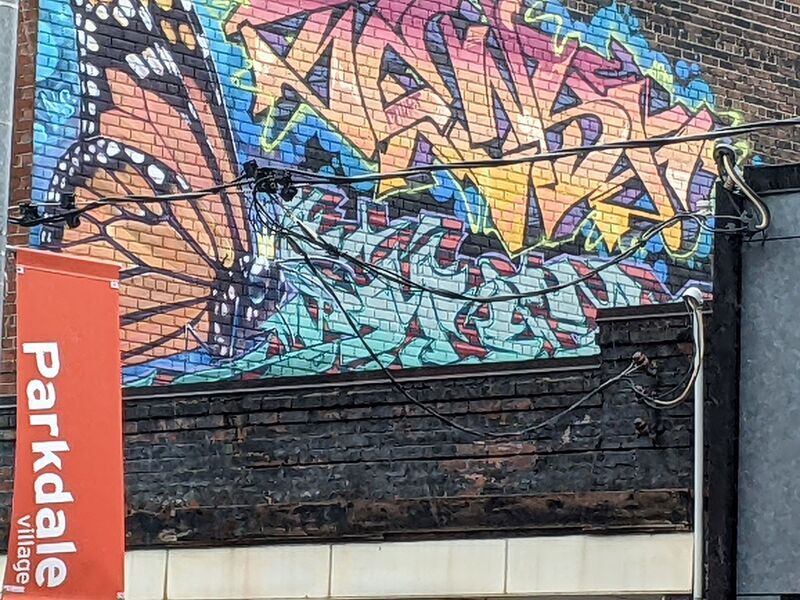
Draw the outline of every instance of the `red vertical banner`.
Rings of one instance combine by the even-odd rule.
[[[118,298],[118,267],[59,254],[20,250],[17,254],[17,415],[15,471],[8,556],[3,586],[4,598],[33,598],[45,600],[115,600],[123,598],[124,574],[124,503],[121,381]]]

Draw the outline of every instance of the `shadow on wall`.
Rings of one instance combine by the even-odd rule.
[[[739,118],[716,110],[714,95],[694,64],[673,63],[648,45],[631,10],[615,2],[586,23],[575,20],[558,1],[470,1],[270,2],[94,0],[42,1],[39,38],[34,180],[36,202],[58,202],[62,193],[75,192],[79,202],[110,195],[171,193],[211,187],[236,178],[244,161],[349,176],[445,162],[526,157],[566,147],[710,130]],[[389,179],[382,182],[305,188],[285,207],[341,251],[411,279],[470,296],[539,289],[576,279],[629,247],[644,228],[706,205],[715,175],[709,142],[697,142],[651,150],[605,151],[543,163],[439,172],[435,176]],[[105,207],[86,216],[76,230],[50,225],[32,233],[35,245],[124,263],[122,329],[125,385],[142,386],[350,372],[377,368],[339,308],[283,236],[267,227],[266,218],[294,227],[281,206],[252,198],[248,189],[230,188],[199,201]],[[669,227],[634,256],[573,287],[538,298],[482,305],[397,285],[310,246],[314,260],[384,364],[394,368],[488,363],[595,354],[596,309],[674,301],[689,284],[709,288],[710,236],[691,221]]]

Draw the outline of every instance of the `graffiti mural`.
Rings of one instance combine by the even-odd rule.
[[[632,246],[645,229],[680,214],[710,206],[714,170],[710,143],[698,142],[660,148],[593,152],[551,161],[462,169],[341,185],[306,185],[282,206],[241,186],[222,189],[200,200],[110,204],[83,216],[77,228],[49,224],[32,232],[32,243],[48,249],[89,255],[123,264],[121,322],[126,386],[147,386],[351,372],[376,368],[358,335],[392,368],[475,364],[594,354],[595,315],[599,308],[671,302],[691,283],[707,288],[711,236],[693,221],[675,223],[626,260],[590,277],[592,270]],[[589,22],[576,21],[561,3],[550,0],[297,0],[288,4],[258,0],[41,0],[35,136],[34,200],[53,213],[66,192],[83,202],[111,196],[171,194],[219,186],[237,178],[245,161],[341,176],[387,173],[424,165],[532,157],[564,148],[657,136],[701,133],[738,119],[717,110],[715,96],[696,66],[672,61],[649,46],[631,9],[613,1]],[[334,254],[303,244],[360,329],[357,334],[275,222],[291,230],[297,218],[338,251]],[[487,296],[542,289],[579,278],[582,283],[538,298],[481,304],[389,281],[347,257],[465,296]]]

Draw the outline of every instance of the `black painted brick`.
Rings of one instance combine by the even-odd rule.
[[[575,411],[522,440],[485,440],[457,431],[413,406],[389,384],[377,383],[355,388],[344,386],[286,392],[254,392],[126,400],[125,449],[129,546],[206,545],[317,539],[474,535],[614,529],[684,528],[688,526],[688,491],[691,473],[691,406],[683,406],[669,412],[657,412],[640,403],[630,390],[620,385],[586,401]],[[656,317],[602,321],[598,338],[602,353],[598,368],[430,381],[407,386],[412,394],[460,423],[479,428],[521,427],[550,418],[627,365],[634,351],[643,351],[658,362],[658,373],[638,375],[637,381],[663,391],[674,385],[687,372],[691,351],[688,317]],[[7,527],[13,460],[13,415],[1,415],[0,420],[0,521]],[[363,524],[358,519],[370,502],[385,507]],[[451,516],[436,523],[432,505]],[[491,506],[499,504],[517,507],[495,515]],[[562,507],[548,513],[547,503]]]

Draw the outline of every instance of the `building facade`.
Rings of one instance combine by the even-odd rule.
[[[737,537],[738,591],[741,598],[759,597],[780,599],[797,597],[800,591],[797,565],[800,561],[794,541],[798,516],[795,500],[800,487],[792,469],[797,443],[795,436],[788,433],[798,421],[793,392],[798,373],[793,358],[799,346],[794,331],[783,326],[779,311],[795,304],[797,294],[789,278],[777,271],[778,267],[791,269],[794,264],[798,230],[797,190],[800,183],[800,165],[788,164],[748,170],[747,175],[751,185],[770,207],[773,223],[766,236],[745,240],[740,244],[741,263],[740,278],[731,280],[727,287],[739,294],[740,350],[738,477]]]
[[[11,243],[121,263],[122,380],[126,395],[126,457],[132,573],[138,573],[130,598],[221,598],[651,594],[688,593],[691,583],[691,410],[653,411],[622,384],[574,404],[643,353],[656,364],[636,381],[661,391],[679,387],[692,358],[691,333],[681,298],[690,286],[714,294],[713,234],[687,215],[713,210],[717,172],[710,141],[529,159],[575,147],[705,132],[743,122],[792,116],[798,104],[798,40],[796,3],[737,2],[381,1],[89,0],[23,0],[19,6],[11,204],[31,201],[44,218],[104,198],[118,198],[71,221],[9,230]],[[800,136],[780,129],[773,134],[732,140],[742,163],[799,157]],[[9,278],[1,385],[13,408],[14,289]],[[9,499],[13,458],[13,414],[2,417],[2,493]],[[237,178],[258,167],[274,169],[275,188],[268,194]],[[709,550],[709,580],[729,585],[724,558]],[[439,165],[466,161],[469,166],[445,170]]]

